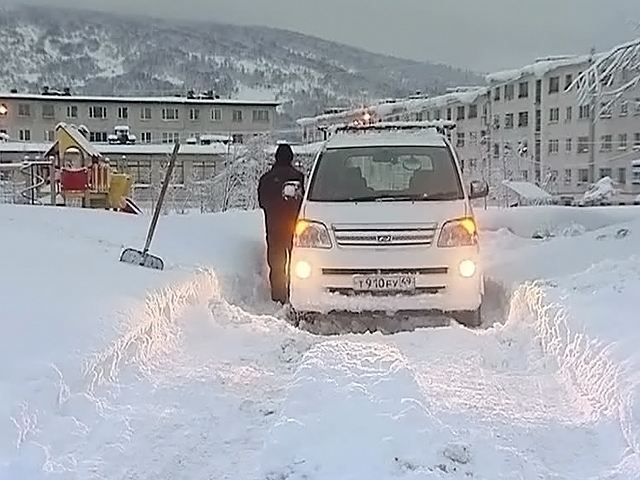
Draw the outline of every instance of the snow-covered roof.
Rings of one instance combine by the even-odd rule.
[[[589,55],[568,55],[566,56],[556,56],[539,59],[532,64],[516,69],[502,71],[489,74],[484,77],[488,83],[506,83],[516,81],[527,76],[532,76],[539,78],[550,72],[559,68],[584,64],[598,57]]]
[[[72,138],[75,143],[84,150],[85,153],[92,157],[100,157],[101,154],[78,129],[78,128],[72,125],[68,125],[64,123],[59,123],[56,127],[56,131],[61,129],[68,135]]]
[[[353,118],[357,118],[369,115],[374,118],[383,119],[390,116],[421,112],[433,108],[440,108],[456,104],[462,104],[466,105],[471,104],[477,101],[479,97],[488,93],[488,87],[464,87],[452,92],[437,96],[428,98],[419,98],[399,100],[392,103],[388,102],[383,102],[367,107],[358,108],[337,113],[321,115],[314,117],[302,118],[296,121],[299,126],[305,126],[323,124],[329,125],[341,122]]]
[[[100,144],[92,144],[92,148],[104,156],[117,155],[144,154],[170,154],[173,148],[173,144],[137,144],[133,145],[115,144]],[[42,155],[51,147],[50,143],[1,142],[0,142],[0,152],[5,153],[20,153],[32,155]],[[224,154],[228,151],[226,146],[222,144],[200,145],[190,145],[182,143],[180,149],[180,154],[197,155],[215,154],[220,155]]]
[[[518,181],[509,181],[507,180],[502,182],[506,188],[510,189],[520,197],[524,199],[535,201],[547,201],[552,199],[552,196],[547,192],[530,182]]]
[[[435,130],[425,129],[416,131],[375,131],[353,132],[337,132],[326,144],[327,148],[349,148],[373,146],[445,146],[444,138]]]
[[[142,103],[175,104],[234,105],[243,106],[267,106],[276,107],[280,105],[280,102],[272,100],[254,100],[232,99],[190,98],[178,96],[104,96],[62,95],[49,95],[35,94],[13,93],[0,93],[0,99],[35,100],[53,102],[59,101],[68,102],[125,103]]]

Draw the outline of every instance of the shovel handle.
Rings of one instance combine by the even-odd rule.
[[[156,203],[152,220],[148,232],[143,251],[143,258],[148,252],[157,224],[166,192],[174,169],[178,153],[180,147],[180,143],[176,142],[173,149],[165,175],[164,181],[162,185],[160,194]]]

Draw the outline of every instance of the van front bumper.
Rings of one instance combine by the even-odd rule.
[[[445,249],[432,246],[427,248],[360,248],[350,249],[334,248],[329,250],[313,249],[294,249],[291,258],[291,307],[298,312],[326,313],[335,312],[388,312],[417,311],[450,313],[476,310],[481,306],[483,294],[483,279],[477,246]],[[370,274],[395,274],[410,275],[415,278],[415,290],[407,292],[363,293],[354,289],[354,276]],[[472,261],[476,266],[476,272],[469,278],[462,277],[459,264],[464,261]],[[305,262],[304,279],[297,275],[299,262]]]

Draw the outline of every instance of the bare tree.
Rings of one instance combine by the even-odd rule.
[[[595,56],[592,64],[573,81],[568,90],[575,88],[578,95],[579,104],[587,104],[595,98],[599,101],[604,111],[623,96],[625,92],[640,85],[640,37],[632,41],[617,46],[608,52]]]

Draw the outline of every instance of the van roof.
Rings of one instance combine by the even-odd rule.
[[[353,148],[371,146],[434,146],[441,147],[445,146],[445,141],[442,135],[433,129],[424,129],[422,130],[411,130],[407,131],[395,130],[387,130],[355,132],[351,131],[339,132],[330,138],[326,145],[326,149]]]

